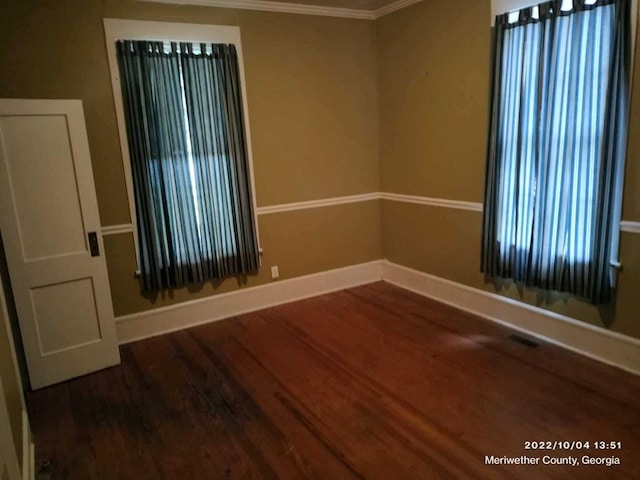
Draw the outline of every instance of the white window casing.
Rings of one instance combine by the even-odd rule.
[[[247,157],[250,179],[252,200],[254,209],[253,216],[258,244],[260,247],[260,240],[258,228],[254,173],[248,107],[240,31],[239,26],[226,26],[130,20],[103,18],[107,51],[110,70],[125,179],[131,222],[133,229],[137,268],[137,274],[140,268],[140,263],[134,190],[124,108],[116,50],[116,41],[121,40],[139,40],[173,42],[208,43],[233,44],[237,51],[242,94],[244,124],[246,137]]]
[[[515,11],[542,3],[541,0],[491,0],[491,13],[490,24],[493,28],[496,16],[509,12]],[[631,11],[631,16],[632,60],[632,66],[633,64],[633,52],[635,51],[636,37],[636,28],[638,21],[638,0],[632,0]],[[590,4],[589,0],[586,2]]]

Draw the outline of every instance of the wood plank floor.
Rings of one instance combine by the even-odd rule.
[[[380,282],[273,308],[123,346],[121,366],[31,393],[28,400],[38,462],[51,461],[43,478],[60,479],[445,479],[640,478],[640,378],[544,343],[534,349],[509,340],[508,330],[385,283]],[[588,450],[525,450],[526,441],[590,441]],[[576,458],[580,463],[583,457],[618,457],[622,465],[542,465],[543,458]],[[540,465],[485,465],[485,456],[524,456],[539,458]],[[621,442],[621,450],[596,450],[595,441]]]

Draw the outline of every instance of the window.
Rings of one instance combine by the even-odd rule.
[[[613,285],[610,264],[617,254],[623,167],[625,154],[630,52],[630,0],[564,0],[550,2],[497,16],[494,31],[493,81],[483,231],[482,270],[491,277],[511,278],[519,283],[576,294],[597,304],[611,301]]]
[[[251,168],[239,47],[239,33],[235,27],[216,27],[105,20],[108,47],[115,47],[110,53],[111,68],[118,74],[113,78],[121,135],[130,195],[133,199],[132,217],[136,225],[138,255],[142,288],[148,291],[174,287],[253,272],[259,267],[257,231],[255,219]],[[204,40],[195,42],[188,37],[196,36]],[[187,29],[176,33],[182,26]]]

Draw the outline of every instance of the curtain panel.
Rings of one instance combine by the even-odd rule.
[[[481,269],[489,277],[512,279],[521,284],[571,293],[595,303],[609,303],[612,299],[614,274],[610,265],[617,257],[629,94],[630,38],[630,0],[574,0],[549,2],[497,17],[494,28],[491,105],[484,206]]]
[[[173,43],[123,40],[116,42],[133,178],[139,247],[142,291],[153,291],[253,272],[259,268],[259,255],[248,163],[237,53],[233,45]]]

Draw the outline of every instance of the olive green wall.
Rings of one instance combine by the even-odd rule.
[[[50,1],[23,0],[3,2],[0,26],[0,97],[53,98],[79,98],[83,101],[102,226],[130,223],[118,133],[102,21],[104,17],[239,26],[241,30],[258,206],[263,206],[379,191],[376,37],[375,22],[359,20],[117,0],[80,0]],[[259,220],[264,267],[259,275],[247,278],[246,286],[270,282],[269,266],[278,265],[283,279],[381,258],[380,210],[378,201],[358,204],[261,216]],[[114,309],[117,316],[238,288],[236,279],[229,279],[220,286],[206,285],[164,293],[158,297],[143,297],[133,276],[136,269],[131,233],[104,237]]]
[[[636,44],[632,85],[632,98],[630,112],[629,135],[625,175],[625,182],[622,213],[622,219],[629,221],[640,221],[640,51],[638,39],[640,36],[636,31],[635,45]],[[639,8],[636,23],[640,28],[640,8]]]
[[[22,419],[23,403],[21,386],[18,377],[18,371],[13,351],[9,328],[9,320],[1,302],[4,302],[4,297],[2,281],[0,278],[0,377],[4,394],[4,399],[0,394],[0,402],[5,402],[9,416],[10,427],[14,442],[18,458],[22,459],[23,438],[22,423]]]
[[[294,211],[260,216],[259,223],[261,242],[264,248],[263,265],[258,275],[239,280],[234,278],[225,280],[222,284],[207,283],[147,297],[140,296],[138,284],[133,275],[135,268],[135,255],[132,236],[128,234],[105,236],[105,246],[115,314],[117,316],[230,291],[239,288],[255,286],[270,282],[270,265],[279,265],[281,280],[378,259],[382,256],[380,217],[380,201],[365,202],[340,205],[333,207]]]
[[[0,97],[75,98],[83,99],[102,225],[130,223],[102,22],[103,17],[241,26],[258,206],[263,206],[379,191],[482,203],[489,91],[490,43],[490,0],[424,1],[373,21],[114,0],[68,0],[64,2],[25,0],[4,4],[0,24]],[[136,266],[131,233],[104,237],[115,314],[124,315],[271,281],[268,266],[279,265],[282,279],[383,258],[468,285],[499,293],[639,338],[640,326],[635,324],[634,300],[640,275],[640,236],[623,233],[621,245],[622,272],[616,306],[602,310],[567,296],[551,296],[486,282],[479,272],[480,214],[476,212],[377,201],[259,216],[264,266],[258,275],[143,297],[134,276]],[[624,220],[639,221],[640,213],[640,95],[633,100],[624,202]],[[636,91],[640,91],[640,75],[634,76]]]
[[[447,0],[443,1],[425,1],[378,19],[378,42],[381,183],[383,191],[481,203],[483,198],[490,73],[490,1]],[[637,300],[640,290],[640,235],[622,233],[620,258],[624,267],[619,280],[616,304],[606,308],[595,307],[568,295],[548,294],[531,289],[520,290],[510,284],[496,285],[485,280],[480,271],[481,220],[483,215],[479,212],[384,201],[382,208],[383,252],[388,260],[447,279],[509,297],[635,337],[640,337]],[[623,219],[640,222],[640,95],[636,94],[632,103],[629,150],[627,161]],[[635,91],[640,92],[640,74],[634,76]],[[640,69],[640,52],[636,51],[636,65]]]

